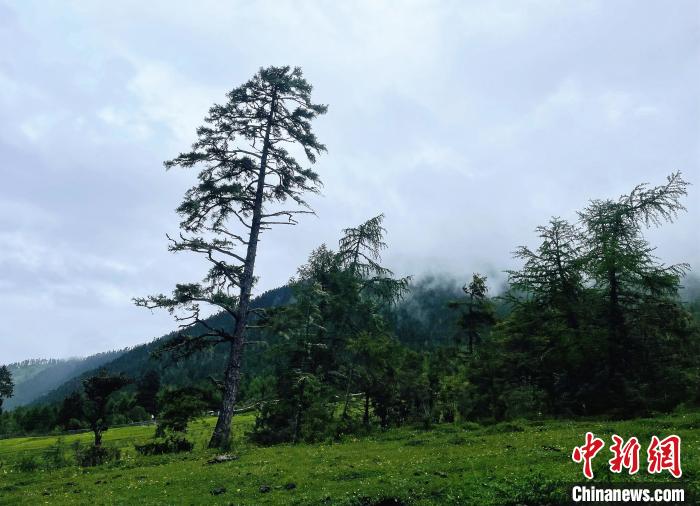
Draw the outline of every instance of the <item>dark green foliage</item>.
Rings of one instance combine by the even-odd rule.
[[[135,447],[138,452],[144,455],[155,455],[190,451],[194,448],[194,444],[186,438],[187,429],[189,422],[203,415],[205,411],[220,402],[211,390],[193,387],[184,387],[177,389],[166,388],[159,396],[157,404],[161,407],[158,416],[158,423],[153,441]]]
[[[324,370],[320,366],[328,360],[328,344],[325,338],[325,329],[321,324],[322,317],[321,306],[328,302],[328,296],[318,283],[310,282],[295,285],[295,303],[279,310],[268,321],[268,325],[285,337],[271,352],[275,363],[276,383],[273,387],[275,399],[263,403],[253,436],[258,442],[269,443],[285,441],[313,440],[326,434],[332,418],[334,403],[330,395],[332,391],[323,385]],[[312,427],[322,427],[321,431],[315,431]]]
[[[190,421],[200,416],[209,408],[216,403],[216,399],[213,397],[211,392],[197,387],[185,387],[177,389],[167,389],[163,391],[158,401],[161,406],[161,410],[158,415],[158,425],[156,431],[156,437],[164,437],[171,432],[185,433],[188,425]]]
[[[0,366],[0,413],[2,413],[2,407],[4,399],[12,397],[14,389],[14,385],[11,374],[7,366]]]
[[[389,356],[379,357],[392,351],[386,336],[386,323],[382,312],[407,290],[408,279],[394,279],[391,271],[380,265],[380,251],[385,249],[381,214],[354,228],[346,229],[336,253],[323,246],[313,252],[307,264],[299,269],[299,277],[294,283],[295,300],[293,304],[270,313],[265,323],[269,330],[283,336],[283,340],[271,349],[271,357],[275,364],[275,400],[264,404],[252,437],[263,442],[313,440],[334,434],[334,414],[339,398],[342,403],[341,421],[337,426],[340,431],[349,426],[350,402],[359,391],[364,396],[363,422],[369,426],[369,406],[371,401],[379,402],[382,396],[374,381],[383,373],[373,367],[389,361]]]
[[[75,449],[76,461],[80,467],[92,467],[104,464],[106,463],[119,461],[121,457],[121,451],[117,448],[102,446],[97,446],[93,445],[85,447],[78,445]]]
[[[135,400],[137,404],[145,409],[147,413],[155,417],[158,412],[158,395],[161,385],[160,376],[156,370],[149,370],[143,375],[137,383],[137,388]]]
[[[18,471],[30,473],[38,470],[42,467],[42,463],[39,457],[35,455],[29,454],[25,454],[17,459],[15,466]]]
[[[134,445],[137,452],[143,455],[161,455],[173,453],[189,452],[193,450],[194,444],[183,436],[171,434],[164,438],[149,442],[142,445]]]
[[[99,374],[88,378],[83,381],[83,385],[85,393],[85,401],[83,411],[91,429],[94,434],[94,447],[101,447],[102,433],[108,429],[107,408],[107,404],[109,399],[112,394],[130,383],[132,381],[122,375],[116,376],[111,376],[103,369]],[[95,451],[94,456],[97,460],[101,454]]]
[[[449,302],[459,297],[462,293],[457,280],[449,276],[428,275],[411,282],[408,292],[386,315],[387,321],[399,341],[415,349],[432,349],[442,346],[449,346],[460,330],[456,320],[454,311],[449,308]]]
[[[467,339],[468,350],[469,354],[474,352],[474,346],[480,344],[482,339],[482,333],[496,322],[494,310],[487,296],[488,289],[486,285],[486,277],[475,273],[472,278],[471,282],[462,288],[466,296],[466,300],[451,301],[450,307],[456,309],[461,309],[461,314],[458,320],[459,325]],[[458,333],[456,337],[456,343],[457,347],[461,347],[462,343],[462,333]]]
[[[672,174],[665,185],[650,188],[643,184],[616,200],[594,201],[580,214],[580,223],[573,225],[557,219],[538,229],[542,242],[536,252],[520,247],[517,256],[526,260],[523,269],[509,273],[517,296],[512,298],[513,312],[498,328],[490,360],[477,364],[470,378],[476,382],[479,375],[492,376],[491,386],[494,390],[492,411],[496,417],[510,416],[513,403],[528,406],[535,412],[591,414],[606,413],[627,416],[669,409],[693,397],[698,385],[697,365],[698,341],[697,327],[679,299],[680,279],[688,267],[683,264],[665,267],[656,260],[643,234],[645,226],[671,220],[682,207],[679,199],[685,195],[687,183],[677,174]],[[534,413],[517,410],[529,416]]]
[[[84,400],[82,396],[79,392],[74,392],[63,400],[57,414],[56,423],[61,426],[64,430],[80,429],[84,426],[82,420],[85,420],[84,404]]]

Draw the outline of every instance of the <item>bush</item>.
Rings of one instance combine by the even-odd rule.
[[[159,415],[158,424],[156,431],[156,436],[165,438],[170,431],[182,433],[186,432],[189,422],[198,417],[207,409],[208,405],[207,400],[210,393],[198,387],[186,387],[174,390],[166,390],[160,395],[159,402],[162,407]]]
[[[41,463],[39,457],[28,454],[22,454],[16,463],[15,466],[18,471],[25,472],[32,472],[36,471],[41,468]]]
[[[141,406],[137,405],[130,409],[127,415],[128,419],[135,422],[146,421],[151,419],[151,417],[145,409]]]
[[[89,446],[89,447],[84,449],[78,445],[76,448],[76,462],[82,467],[91,467],[103,464],[109,462],[114,462],[120,460],[121,456],[121,452],[118,448]]]
[[[173,453],[187,452],[192,451],[194,444],[183,436],[177,435],[170,435],[163,439],[158,439],[152,442],[147,443],[143,445],[134,445],[137,452],[143,455],[159,455]]]

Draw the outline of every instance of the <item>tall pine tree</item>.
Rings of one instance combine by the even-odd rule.
[[[230,439],[230,427],[238,394],[246,329],[252,313],[250,303],[254,282],[256,254],[261,233],[277,224],[295,224],[298,213],[312,213],[303,194],[318,191],[320,181],[316,172],[301,166],[287,148],[298,147],[313,164],[317,155],[326,149],[312,132],[311,121],[327,110],[326,106],[311,103],[311,86],[303,77],[301,69],[286,67],[262,68],[250,81],[228,93],[226,104],[214,105],[197,133],[198,138],[191,150],[165,163],[167,167],[199,167],[199,182],[187,192],[178,212],[182,217],[180,237],[170,241],[170,251],[189,251],[203,255],[212,266],[201,283],[178,284],[171,296],[160,295],[136,300],[136,304],[150,308],[160,307],[175,312],[182,328],[181,336],[170,343],[168,349],[181,356],[223,342],[229,345],[227,365],[224,374],[222,404],[209,447],[226,447]],[[230,326],[212,326],[200,317],[200,304],[206,304],[224,312],[229,318]],[[289,200],[293,208],[279,206]]]

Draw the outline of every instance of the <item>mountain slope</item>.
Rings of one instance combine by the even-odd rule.
[[[117,358],[127,350],[102,353],[83,358],[77,358],[61,360],[57,359],[46,360],[42,359],[27,360],[19,363],[9,364],[9,368],[15,384],[14,396],[4,401],[4,408],[9,409],[28,404],[49,392],[70,379],[86,371],[94,369]]]
[[[227,355],[226,345],[221,345],[205,350],[178,362],[173,362],[167,359],[156,360],[152,356],[152,352],[159,348],[165,341],[175,336],[174,332],[148,343],[131,348],[118,356],[89,369],[85,369],[62,382],[54,384],[54,388],[34,400],[33,405],[49,404],[59,402],[67,396],[81,388],[83,379],[95,373],[101,367],[112,373],[122,373],[134,379],[141,377],[148,370],[156,370],[161,377],[162,385],[181,386],[194,384],[213,375],[219,376],[224,368],[224,361]],[[287,304],[291,297],[291,290],[287,285],[263,293],[253,301],[252,307],[270,307]],[[228,328],[231,324],[230,316],[221,313],[206,319],[209,325],[221,328]],[[258,368],[250,362],[256,360],[252,356],[248,361],[249,370]]]

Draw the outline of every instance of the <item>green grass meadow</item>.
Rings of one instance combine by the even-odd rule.
[[[59,449],[66,461],[50,470],[46,454],[56,450],[57,436],[0,440],[0,504],[22,505],[51,504],[119,505],[178,504],[246,505],[269,504],[375,504],[471,504],[478,505],[559,504],[567,500],[567,484],[583,481],[580,465],[571,462],[572,447],[583,444],[585,431],[591,431],[606,441],[606,448],[594,459],[595,486],[611,481],[638,482],[676,482],[697,493],[697,478],[700,471],[700,411],[629,421],[518,421],[483,427],[475,424],[441,424],[426,430],[418,428],[393,429],[333,442],[263,447],[247,442],[245,435],[253,423],[252,414],[236,417],[233,453],[240,458],[227,463],[206,464],[217,453],[205,448],[214,421],[213,417],[193,423],[189,433],[196,445],[192,453],[146,457],[137,454],[133,446],[153,437],[154,426],[115,428],[105,432],[105,445],[120,447],[123,456],[120,461],[82,470],[72,462],[72,446],[77,441],[88,445],[92,434],[62,436]],[[652,435],[664,437],[672,432],[682,436],[683,477],[676,481],[667,474],[651,476],[646,473],[646,448]],[[637,435],[642,445],[639,473],[634,477],[612,475],[607,468],[613,432],[626,438]]]

